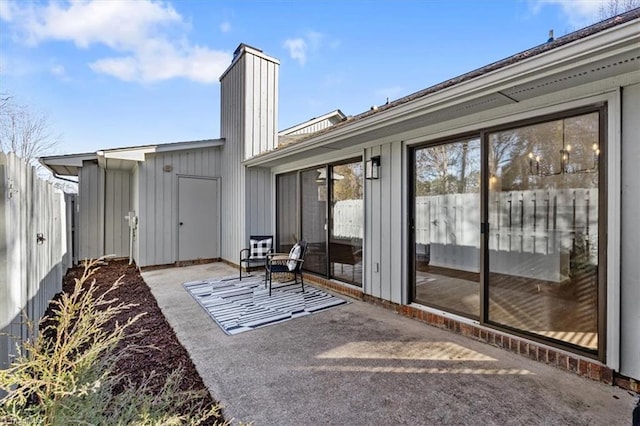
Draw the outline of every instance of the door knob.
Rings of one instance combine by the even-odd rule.
[[[183,222],[179,222],[179,225],[182,226],[183,224]]]

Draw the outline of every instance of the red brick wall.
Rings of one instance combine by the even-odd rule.
[[[319,277],[312,275],[305,274],[305,279],[335,292],[387,308],[407,317],[413,318],[433,326],[451,331],[504,349],[529,358],[590,379],[608,384],[614,384],[622,388],[640,393],[640,383],[636,380],[617,375],[613,370],[595,360],[591,360],[562,350],[538,344],[519,337],[513,336],[487,328],[464,323],[454,319],[431,313],[415,307],[395,303],[365,294],[361,290]]]

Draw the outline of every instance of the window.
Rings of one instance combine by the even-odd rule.
[[[361,159],[353,159],[342,162],[277,176],[277,221],[278,251],[284,251],[297,240],[297,235],[309,244],[305,258],[304,269],[322,276],[335,279],[358,286],[362,286],[362,255],[364,224],[363,187],[363,167]],[[295,190],[299,178],[300,201]],[[298,223],[301,229],[298,234]]]
[[[414,249],[415,275],[414,298],[417,302],[438,307],[475,318],[479,317],[480,301],[480,187],[480,138],[474,138],[415,150],[414,203],[415,225],[415,245]]]
[[[604,356],[603,338],[605,314],[605,250],[599,238],[605,228],[605,188],[601,166],[606,146],[604,138],[604,109],[592,108],[480,133],[482,137],[459,139],[412,148],[411,236],[413,284],[413,301],[479,320],[483,324],[518,333],[558,346],[570,347],[584,354]]]
[[[600,122],[598,112],[586,114],[488,134],[489,150],[489,184],[488,203],[490,230],[489,235],[489,321],[593,350],[598,349],[599,249],[599,202]]]

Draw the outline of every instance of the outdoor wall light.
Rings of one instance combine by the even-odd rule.
[[[365,178],[369,180],[375,180],[379,179],[379,171],[381,162],[380,161],[380,156],[372,156],[369,160],[365,162]]]

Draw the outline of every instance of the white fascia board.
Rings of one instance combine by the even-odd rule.
[[[99,164],[105,164],[107,163],[101,162],[101,158],[108,159],[115,159],[135,161],[145,161],[145,155],[152,153],[162,153],[178,151],[200,149],[220,146],[224,145],[224,139],[211,139],[207,140],[170,143],[166,144],[152,145],[134,147],[103,150],[97,152]]]
[[[50,166],[55,166],[82,167],[83,161],[95,160],[97,157],[95,153],[85,153],[81,154],[75,154],[63,155],[40,157],[39,162],[45,166],[52,165]]]
[[[82,154],[73,154],[52,156],[40,157],[38,160],[42,165],[54,174],[54,176],[78,176],[78,169],[82,168],[84,161],[96,160],[97,157],[95,153],[84,153]]]
[[[263,155],[246,160],[243,164],[250,167],[303,151],[311,147],[319,147],[389,125],[423,114],[427,111],[434,112],[443,108],[487,95],[541,78],[638,48],[639,34],[637,30],[637,19],[622,25],[598,33],[510,65],[444,89],[361,119],[329,132]]]

